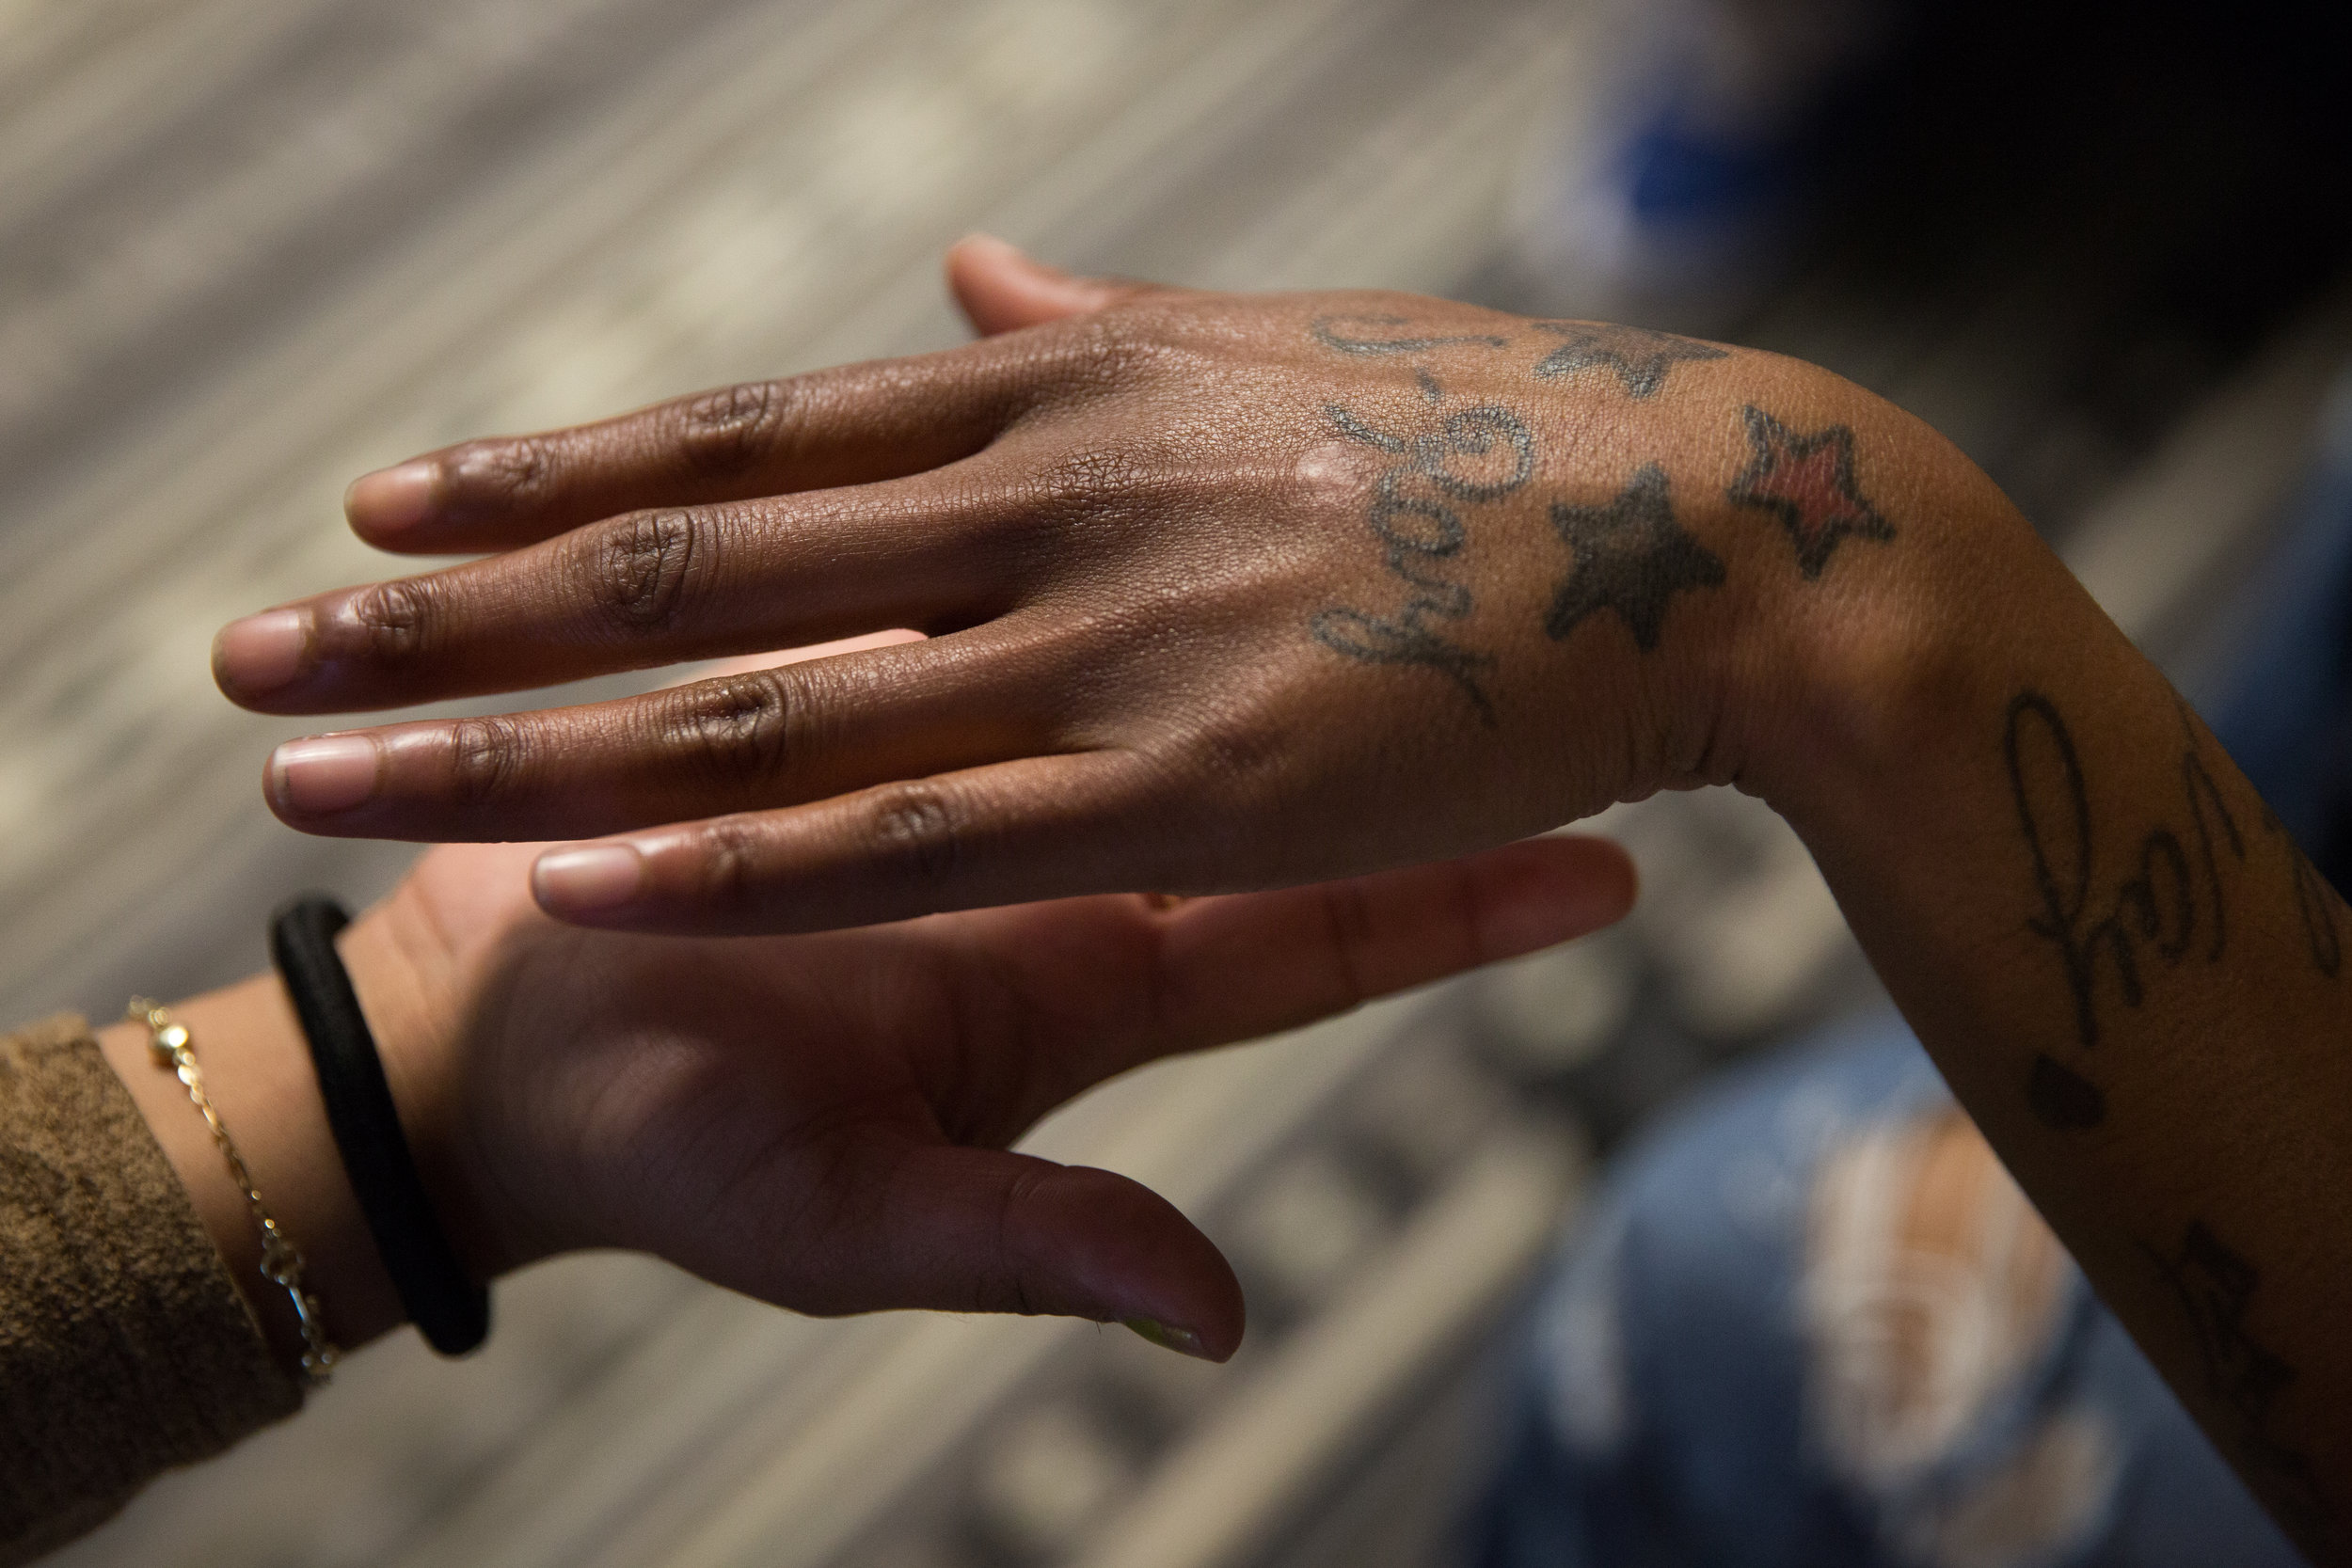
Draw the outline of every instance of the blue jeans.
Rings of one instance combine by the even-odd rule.
[[[1966,1129],[1935,1069],[1898,1017],[1865,1020],[1729,1074],[1621,1157],[1545,1283],[1524,1325],[1505,1454],[1472,1527],[1478,1568],[1740,1564],[1749,1568],[2071,1568],[2301,1562]],[[2189,694],[2265,798],[2340,887],[2352,859],[2352,398],[2338,397],[2328,444],[2273,560],[2219,621],[2239,627],[2222,675]]]

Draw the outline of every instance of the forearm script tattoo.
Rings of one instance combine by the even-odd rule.
[[[2125,860],[2122,879],[2102,886],[2098,875],[2098,833],[2079,750],[2057,705],[2040,691],[2026,690],[2008,706],[2003,754],[2039,904],[2026,927],[2055,948],[2074,1004],[2077,1046],[2087,1054],[2101,1043],[2107,995],[2135,1009],[2142,1005],[2154,970],[2221,962],[2230,942],[2230,903],[2224,868],[2251,864],[2253,852],[2202,754],[2201,736],[2184,708],[2185,741],[2178,764],[2181,816],[2148,828]],[[2063,1130],[2096,1127],[2106,1119],[2106,1095],[2088,1077],[2046,1053],[2037,1055],[2028,1086],[2030,1106],[2044,1123]],[[2332,979],[2342,966],[2332,894],[2280,829],[2274,835],[2294,885],[2312,967]]]

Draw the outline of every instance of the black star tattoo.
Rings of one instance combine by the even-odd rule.
[[[1509,346],[1509,339],[1490,334],[1420,336],[1383,334],[1372,336],[1359,335],[1356,327],[1397,328],[1411,325],[1407,318],[1385,315],[1334,315],[1316,318],[1309,324],[1310,334],[1323,346],[1348,355],[1373,357],[1421,354],[1437,348],[1467,345],[1500,349]]]
[[[2191,1221],[2177,1254],[2169,1258],[2152,1248],[2146,1249],[2187,1317],[2202,1366],[2206,1394],[2234,1416],[2240,1454],[2262,1467],[2275,1487],[2272,1497],[2315,1534],[2331,1526],[2308,1456],[2276,1438],[2272,1429],[2277,1401],[2297,1375],[2294,1368],[2250,1335],[2245,1322],[2261,1277],[2253,1265],[2221,1243],[2202,1222]]]
[[[1674,363],[1724,359],[1729,356],[1725,350],[1670,334],[1644,328],[1603,324],[1575,323],[1534,323],[1534,328],[1567,340],[1537,364],[1534,373],[1539,378],[1558,378],[1598,367],[1613,370],[1628,394],[1637,399],[1650,398],[1660,389]]]
[[[1724,562],[1676,521],[1669,506],[1667,476],[1660,466],[1650,463],[1638,471],[1626,490],[1606,506],[1572,507],[1556,503],[1550,508],[1550,520],[1576,555],[1573,572],[1557,593],[1546,621],[1546,633],[1554,640],[1564,639],[1585,618],[1604,610],[1613,610],[1626,622],[1639,649],[1647,653],[1658,644],[1670,598],[1680,591],[1722,585],[1725,577]]]
[[[1800,568],[1806,579],[1819,579],[1837,544],[1850,536],[1883,542],[1893,540],[1896,530],[1859,492],[1854,474],[1852,432],[1848,425],[1835,425],[1810,435],[1800,435],[1752,404],[1743,410],[1753,451],[1751,463],[1726,492],[1733,503],[1770,512],[1786,527],[1795,546]]]

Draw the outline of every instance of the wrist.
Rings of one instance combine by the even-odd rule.
[[[1754,582],[1722,665],[1724,750],[1738,759],[1740,785],[1765,800],[1804,833],[1835,833],[1864,798],[1883,801],[1902,794],[1904,779],[1997,709],[2039,628],[2049,634],[2090,604],[2069,574],[1990,479],[1933,430],[1879,400],[1849,388],[1870,405],[1851,415],[1855,449],[1867,464],[1869,490],[1890,523],[1890,537],[1865,546],[1847,542],[1817,577],[1795,568],[1788,540],[1766,537],[1748,516],[1749,545],[1765,555],[1744,574]]]
[[[479,976],[462,965],[437,923],[421,908],[411,884],[406,884],[361,914],[338,937],[337,945],[374,1041],[405,1142],[436,1218],[469,1277],[485,1283],[545,1253],[517,1240],[520,1227],[495,1199],[501,1189],[488,1171],[466,1080],[466,1041],[485,1022],[485,1010],[497,999],[482,994]]]
[[[304,1257],[304,1288],[318,1299],[328,1338],[348,1351],[400,1324],[403,1313],[342,1168],[297,1023],[274,976],[264,974],[172,1006],[172,1015],[187,1030],[206,1089],[272,1215]],[[173,1071],[154,1063],[144,1025],[123,1022],[99,1032],[100,1048],[127,1087],[282,1366],[297,1367],[305,1345],[287,1293],[260,1275],[263,1240],[206,1121]]]
[[[187,1027],[205,1086],[272,1213],[305,1258],[305,1287],[318,1299],[329,1338],[347,1352],[403,1323],[406,1315],[352,1187],[326,1114],[308,1041],[278,975],[265,974],[173,1006],[173,1018]],[[436,1210],[468,1270],[484,1280],[501,1271],[456,1148],[453,988],[435,983],[439,970],[391,929],[381,906],[347,930],[339,945],[384,1064],[403,1129]],[[101,1049],[128,1088],[273,1348],[289,1368],[298,1364],[304,1344],[289,1298],[259,1273],[263,1241],[200,1112],[173,1072],[153,1063],[145,1026],[124,1022],[99,1032]]]

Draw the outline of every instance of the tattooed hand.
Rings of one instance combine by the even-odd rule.
[[[1812,849],[1866,951],[1970,1113],[2193,1412],[2319,1560],[2352,1562],[2352,1351],[2341,1332],[2352,1274],[2344,908],[2227,756],[1984,476],[1917,421],[1815,368],[1626,326],[1525,320],[1429,299],[1359,293],[1243,298],[1066,278],[989,243],[966,243],[950,274],[984,341],[954,352],[723,390],[569,432],[464,444],[360,481],[349,507],[360,534],[391,550],[498,552],[469,565],[317,597],[231,626],[215,650],[222,687],[246,705],[290,713],[385,706],[907,626],[930,635],[625,702],[352,733],[281,747],[266,777],[278,814],[312,832],[455,838],[617,836],[545,854],[533,873],[541,904],[578,925],[779,932],[1089,892],[1211,892],[1323,880],[1494,846],[1659,788],[1733,781],[1780,808]]]
[[[467,443],[361,480],[349,499],[354,527],[388,550],[501,552],[450,570],[325,594],[230,626],[215,650],[221,687],[245,705],[288,714],[389,706],[906,626],[929,639],[625,701],[492,719],[410,723],[289,744],[270,763],[267,796],[285,820],[310,832],[434,839],[625,837],[542,859],[535,886],[550,911],[592,924],[731,931],[803,929],[1105,888],[1195,892],[1303,881],[1471,851],[1667,786],[1736,777],[1788,678],[1758,606],[1878,570],[1903,520],[1872,501],[1879,462],[1853,421],[1897,418],[1865,394],[1812,368],[1633,328],[1524,320],[1435,300],[1374,293],[1245,297],[1067,279],[986,241],[965,244],[950,276],[985,340],[958,351],[722,390],[567,432]]]

